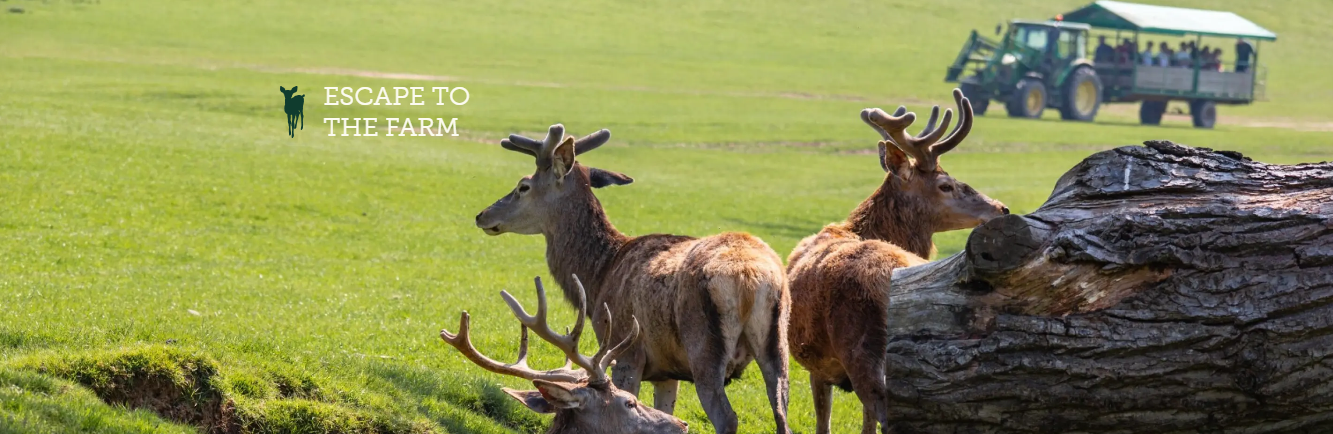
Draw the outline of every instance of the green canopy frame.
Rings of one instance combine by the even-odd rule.
[[[1083,23],[1100,28],[1181,36],[1194,35],[1245,38],[1272,41],[1278,39],[1276,34],[1232,12],[1148,5],[1106,0],[1100,0],[1080,9],[1065,14],[1057,18],[1067,22]]]

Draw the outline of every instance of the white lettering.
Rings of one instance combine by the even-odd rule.
[[[455,124],[457,119],[458,118],[452,118],[448,126],[444,125],[443,119],[439,118],[435,118],[437,119],[440,131],[440,136],[444,135],[444,133],[448,133],[452,132],[451,136],[458,136],[457,128]]]
[[[412,101],[409,105],[424,105],[424,102],[419,101],[422,96],[418,91],[425,89],[422,87],[411,87],[412,93],[411,91]]]
[[[450,100],[456,105],[460,106],[466,104],[470,98],[470,94],[466,88],[456,87],[450,93]],[[462,90],[466,96],[462,102],[458,102],[455,98],[455,91]]]

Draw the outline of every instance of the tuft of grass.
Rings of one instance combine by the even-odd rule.
[[[0,368],[0,432],[20,434],[57,433],[93,433],[126,434],[154,433],[159,434],[176,433],[183,434],[196,432],[194,427],[178,424],[162,419],[154,412],[147,410],[128,410],[105,403],[89,389],[76,383],[31,371]]]

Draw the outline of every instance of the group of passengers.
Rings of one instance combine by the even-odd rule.
[[[1125,65],[1137,63],[1148,66],[1192,68],[1198,66],[1201,70],[1222,71],[1222,50],[1205,45],[1200,47],[1194,42],[1188,41],[1179,43],[1178,49],[1172,49],[1167,41],[1159,42],[1157,53],[1153,53],[1153,42],[1149,40],[1141,53],[1138,49],[1137,43],[1126,38],[1116,47],[1109,46],[1104,35],[1097,38],[1099,42],[1094,55],[1094,61],[1101,64],[1110,63]],[[1252,46],[1243,39],[1238,39],[1236,45],[1236,54],[1235,73],[1248,71],[1254,51]]]

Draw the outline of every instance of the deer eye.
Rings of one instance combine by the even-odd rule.
[[[632,409],[636,407],[637,406],[636,402],[632,401],[633,400],[629,400],[625,402],[626,407],[630,409]]]
[[[525,193],[529,191],[530,190],[530,186],[525,184],[519,186],[518,191],[520,193]]]
[[[939,186],[940,190],[945,193],[951,193],[954,189],[953,185],[947,184],[943,184]]]

